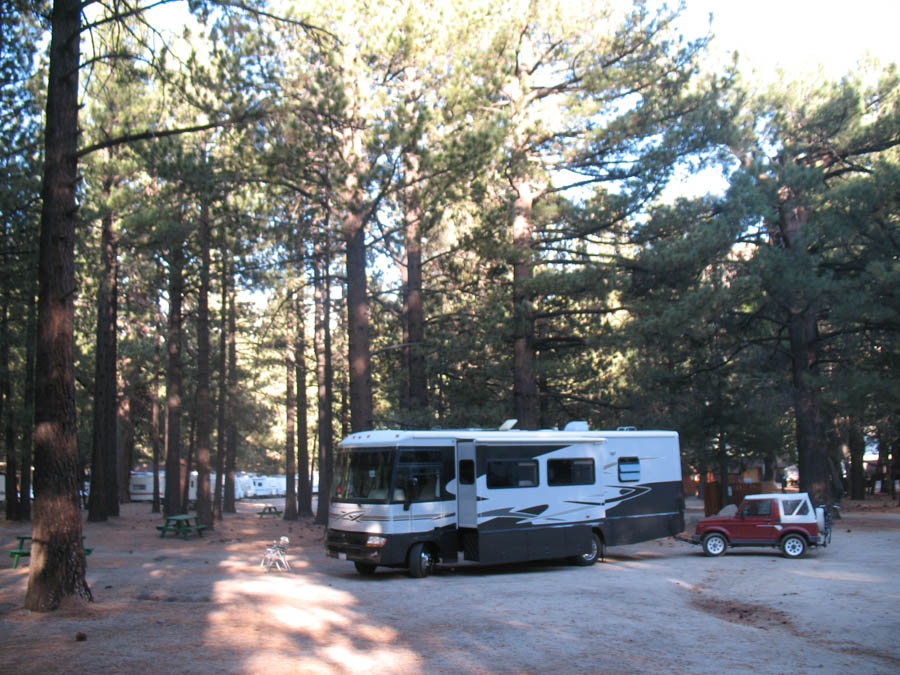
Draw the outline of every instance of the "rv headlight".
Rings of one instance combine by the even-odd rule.
[[[367,540],[366,547],[383,547],[386,543],[386,538],[382,536],[370,535]]]

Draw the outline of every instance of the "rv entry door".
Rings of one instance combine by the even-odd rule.
[[[471,441],[460,441],[457,446],[457,498],[458,528],[477,528],[477,504],[475,443]]]

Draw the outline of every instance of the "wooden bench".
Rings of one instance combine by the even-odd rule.
[[[30,544],[32,537],[27,535],[17,535],[18,543],[16,548],[8,551],[9,556],[13,559],[13,569],[17,569],[21,557],[30,557],[31,552],[30,548]],[[85,556],[89,555],[93,552],[93,548],[89,548],[83,547],[83,551]],[[27,548],[26,546],[26,542],[30,542]]]
[[[273,506],[265,506],[262,510],[257,513],[260,519],[266,516],[272,516],[279,517],[282,515],[282,511]]]

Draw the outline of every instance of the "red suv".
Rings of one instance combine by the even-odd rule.
[[[807,493],[747,495],[734,516],[719,515],[702,519],[698,524],[691,541],[695,544],[702,544],[706,556],[718,556],[724,554],[728,547],[749,546],[768,546],[780,548],[786,558],[801,558],[810,546],[827,546],[831,528],[826,526],[826,511],[824,507],[813,508]]]

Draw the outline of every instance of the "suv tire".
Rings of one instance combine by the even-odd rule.
[[[720,556],[724,554],[727,548],[727,541],[724,535],[717,533],[708,533],[703,539],[702,544],[705,555],[712,557]]]
[[[782,552],[785,557],[794,559],[803,557],[806,554],[807,544],[805,540],[801,535],[795,534],[789,534],[782,539],[781,544],[781,548]]]

